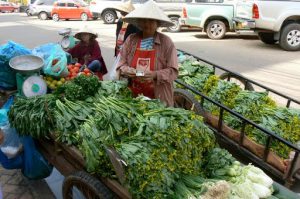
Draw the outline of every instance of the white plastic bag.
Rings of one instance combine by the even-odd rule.
[[[114,63],[108,72],[107,76],[106,74],[107,80],[119,80],[119,72],[116,70],[120,59],[121,57],[121,56],[119,53]]]

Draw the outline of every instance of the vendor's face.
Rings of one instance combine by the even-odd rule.
[[[144,19],[139,21],[139,26],[142,30],[144,34],[150,35],[154,35],[154,34],[156,31],[158,27],[158,22],[156,20],[148,19]]]
[[[83,42],[89,42],[89,41],[91,37],[91,35],[87,33],[82,33],[81,38]]]

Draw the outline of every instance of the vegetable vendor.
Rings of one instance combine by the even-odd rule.
[[[158,27],[168,27],[174,25],[158,6],[151,0],[150,0],[139,8],[133,11],[124,18],[124,21],[137,26],[142,32],[130,35],[125,42],[120,52],[121,57],[117,68],[123,76],[129,77],[129,86],[135,96],[142,94],[147,97],[154,99],[154,98],[159,99],[168,106],[173,106],[174,103],[173,98],[173,81],[177,78],[178,74],[177,51],[173,42],[169,37],[156,31]]]
[[[137,27],[131,24],[129,24],[123,21],[123,18],[129,13],[135,9],[133,5],[131,0],[125,3],[120,5],[115,8],[116,11],[120,12],[121,16],[118,21],[117,23],[116,36],[115,55],[115,57],[117,57],[123,44],[128,36],[131,34],[136,33],[140,31]]]
[[[100,47],[96,39],[97,38],[97,34],[92,31],[85,26],[79,32],[75,34],[75,38],[76,38],[81,41],[77,44],[77,45],[67,51],[72,55],[73,58],[77,58],[79,63],[83,65],[84,64],[86,64],[89,69],[94,72],[99,72],[103,75],[107,73],[107,70],[103,57],[102,58]]]

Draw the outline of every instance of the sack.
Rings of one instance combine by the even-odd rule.
[[[120,53],[119,53],[113,65],[112,66],[112,67],[106,75],[106,79],[109,80],[119,80],[119,71],[116,70],[121,57]]]
[[[0,150],[0,162],[3,168],[8,169],[22,169],[23,167],[23,158],[22,160],[23,156],[21,154],[15,157],[10,159]]]
[[[24,176],[30,179],[36,180],[41,179],[48,177],[51,173],[53,169],[53,166],[48,163],[48,162],[40,153],[36,148],[35,144],[31,136],[24,136],[26,137],[22,137],[22,142],[24,147],[23,158],[23,165],[22,172]]]
[[[45,62],[44,69],[43,67],[43,72],[48,75],[57,76],[55,77],[61,76],[62,73],[66,74],[67,73],[68,75],[67,62],[67,58],[66,54],[63,50],[60,45],[56,44],[56,45],[52,47],[48,57],[44,60]]]

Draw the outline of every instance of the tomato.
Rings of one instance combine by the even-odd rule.
[[[84,71],[86,73],[90,72],[91,71],[87,68],[85,68]]]
[[[72,67],[72,65],[69,65],[67,67],[69,71]]]
[[[58,59],[54,59],[53,61],[52,59],[52,66],[56,65],[59,60]]]
[[[79,72],[80,68],[76,66],[74,69],[75,72]]]
[[[80,63],[76,63],[75,66],[76,67],[81,67],[81,64]]]
[[[89,76],[93,75],[89,72],[85,74],[87,75],[85,76]]]
[[[76,77],[77,75],[76,71],[74,74],[73,72],[71,77]]]

